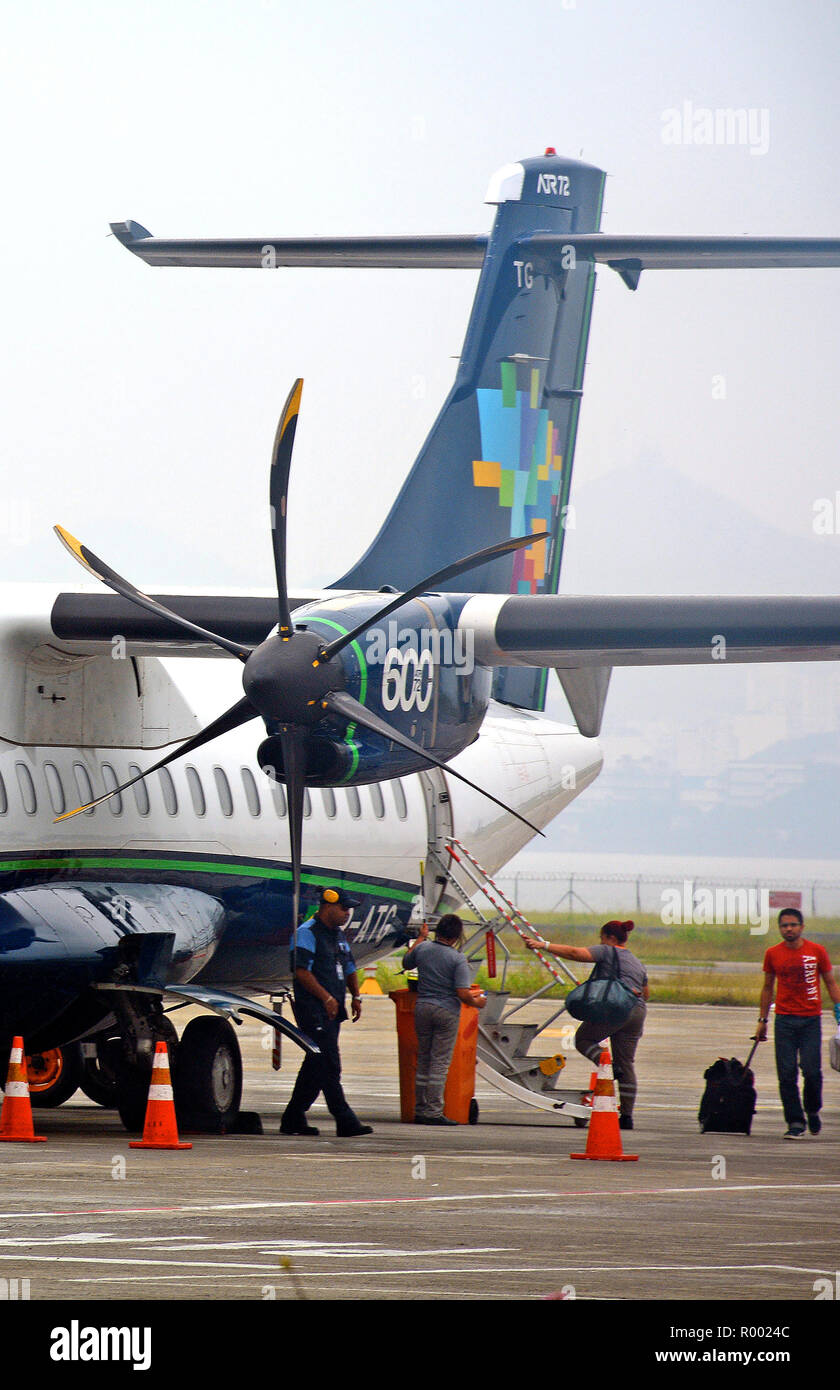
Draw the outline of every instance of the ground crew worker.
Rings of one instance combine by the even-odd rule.
[[[320,1055],[305,1055],[292,1093],[281,1120],[280,1133],[288,1135],[318,1135],[318,1129],[308,1124],[305,1114],[321,1092],[336,1123],[338,1137],[352,1137],[373,1133],[372,1127],[361,1123],[347,1102],[340,1080],[339,1028],[346,1018],[345,993],[349,986],[353,1023],[359,1019],[362,1007],[356,966],[348,943],[341,929],[349,920],[350,910],[360,904],[340,888],[324,888],[316,914],[303,923],[297,933],[297,945],[292,947],[292,967],[294,987],[294,1009],[298,1026],[320,1047]]]
[[[418,1045],[416,1071],[414,1124],[455,1125],[443,1112],[445,1086],[459,1028],[462,1004],[478,1009],[484,1008],[487,995],[471,986],[471,973],[467,959],[457,950],[463,934],[463,922],[456,914],[447,914],[441,918],[435,930],[435,942],[428,941],[428,926],[424,923],[413,946],[403,958],[403,969],[416,968],[418,973],[418,996],[415,1009],[415,1025]]]

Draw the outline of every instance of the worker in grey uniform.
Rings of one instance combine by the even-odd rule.
[[[429,928],[424,924],[414,945],[403,958],[403,969],[416,969],[418,976],[418,996],[414,1015],[418,1047],[415,1089],[415,1109],[414,1122],[419,1124],[450,1125],[457,1123],[443,1115],[445,1083],[458,1032],[462,1004],[479,1009],[486,1003],[486,995],[471,987],[471,973],[467,959],[457,950],[463,934],[463,923],[456,914],[447,914],[441,918],[435,930],[435,941],[428,940]]]

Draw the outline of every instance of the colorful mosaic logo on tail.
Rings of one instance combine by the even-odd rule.
[[[501,389],[477,388],[482,458],[473,462],[473,481],[475,487],[494,487],[498,490],[499,506],[510,508],[510,537],[545,531],[555,534],[562,476],[562,458],[559,452],[558,429],[551,420],[548,409],[539,406],[541,384],[539,368],[530,368],[528,390],[518,390],[516,363],[509,361],[501,363]],[[540,592],[546,577],[546,540],[515,553],[511,593],[534,594]]]

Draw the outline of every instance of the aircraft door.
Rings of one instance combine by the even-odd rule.
[[[424,864],[423,893],[426,911],[436,911],[445,886],[444,865],[448,864],[446,841],[454,832],[452,805],[445,775],[441,769],[432,768],[417,774],[423,792],[427,818],[427,852]]]

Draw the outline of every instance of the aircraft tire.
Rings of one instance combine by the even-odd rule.
[[[179,1043],[174,1085],[179,1125],[200,1132],[223,1133],[234,1125],[239,1112],[242,1087],[242,1063],[238,1040],[230,1022],[215,1016],[202,1016],[191,1021],[186,1027]]]
[[[80,1043],[74,1043],[27,1057],[27,1067],[32,1108],[53,1108],[62,1104],[74,1094],[80,1085],[83,1067],[83,1060]]]
[[[90,1099],[104,1108],[116,1109],[118,1102],[115,1050],[119,1045],[119,1040],[103,1034],[95,1039],[97,1053],[95,1057],[85,1057],[83,1061],[83,1070],[80,1085],[82,1091]]]

